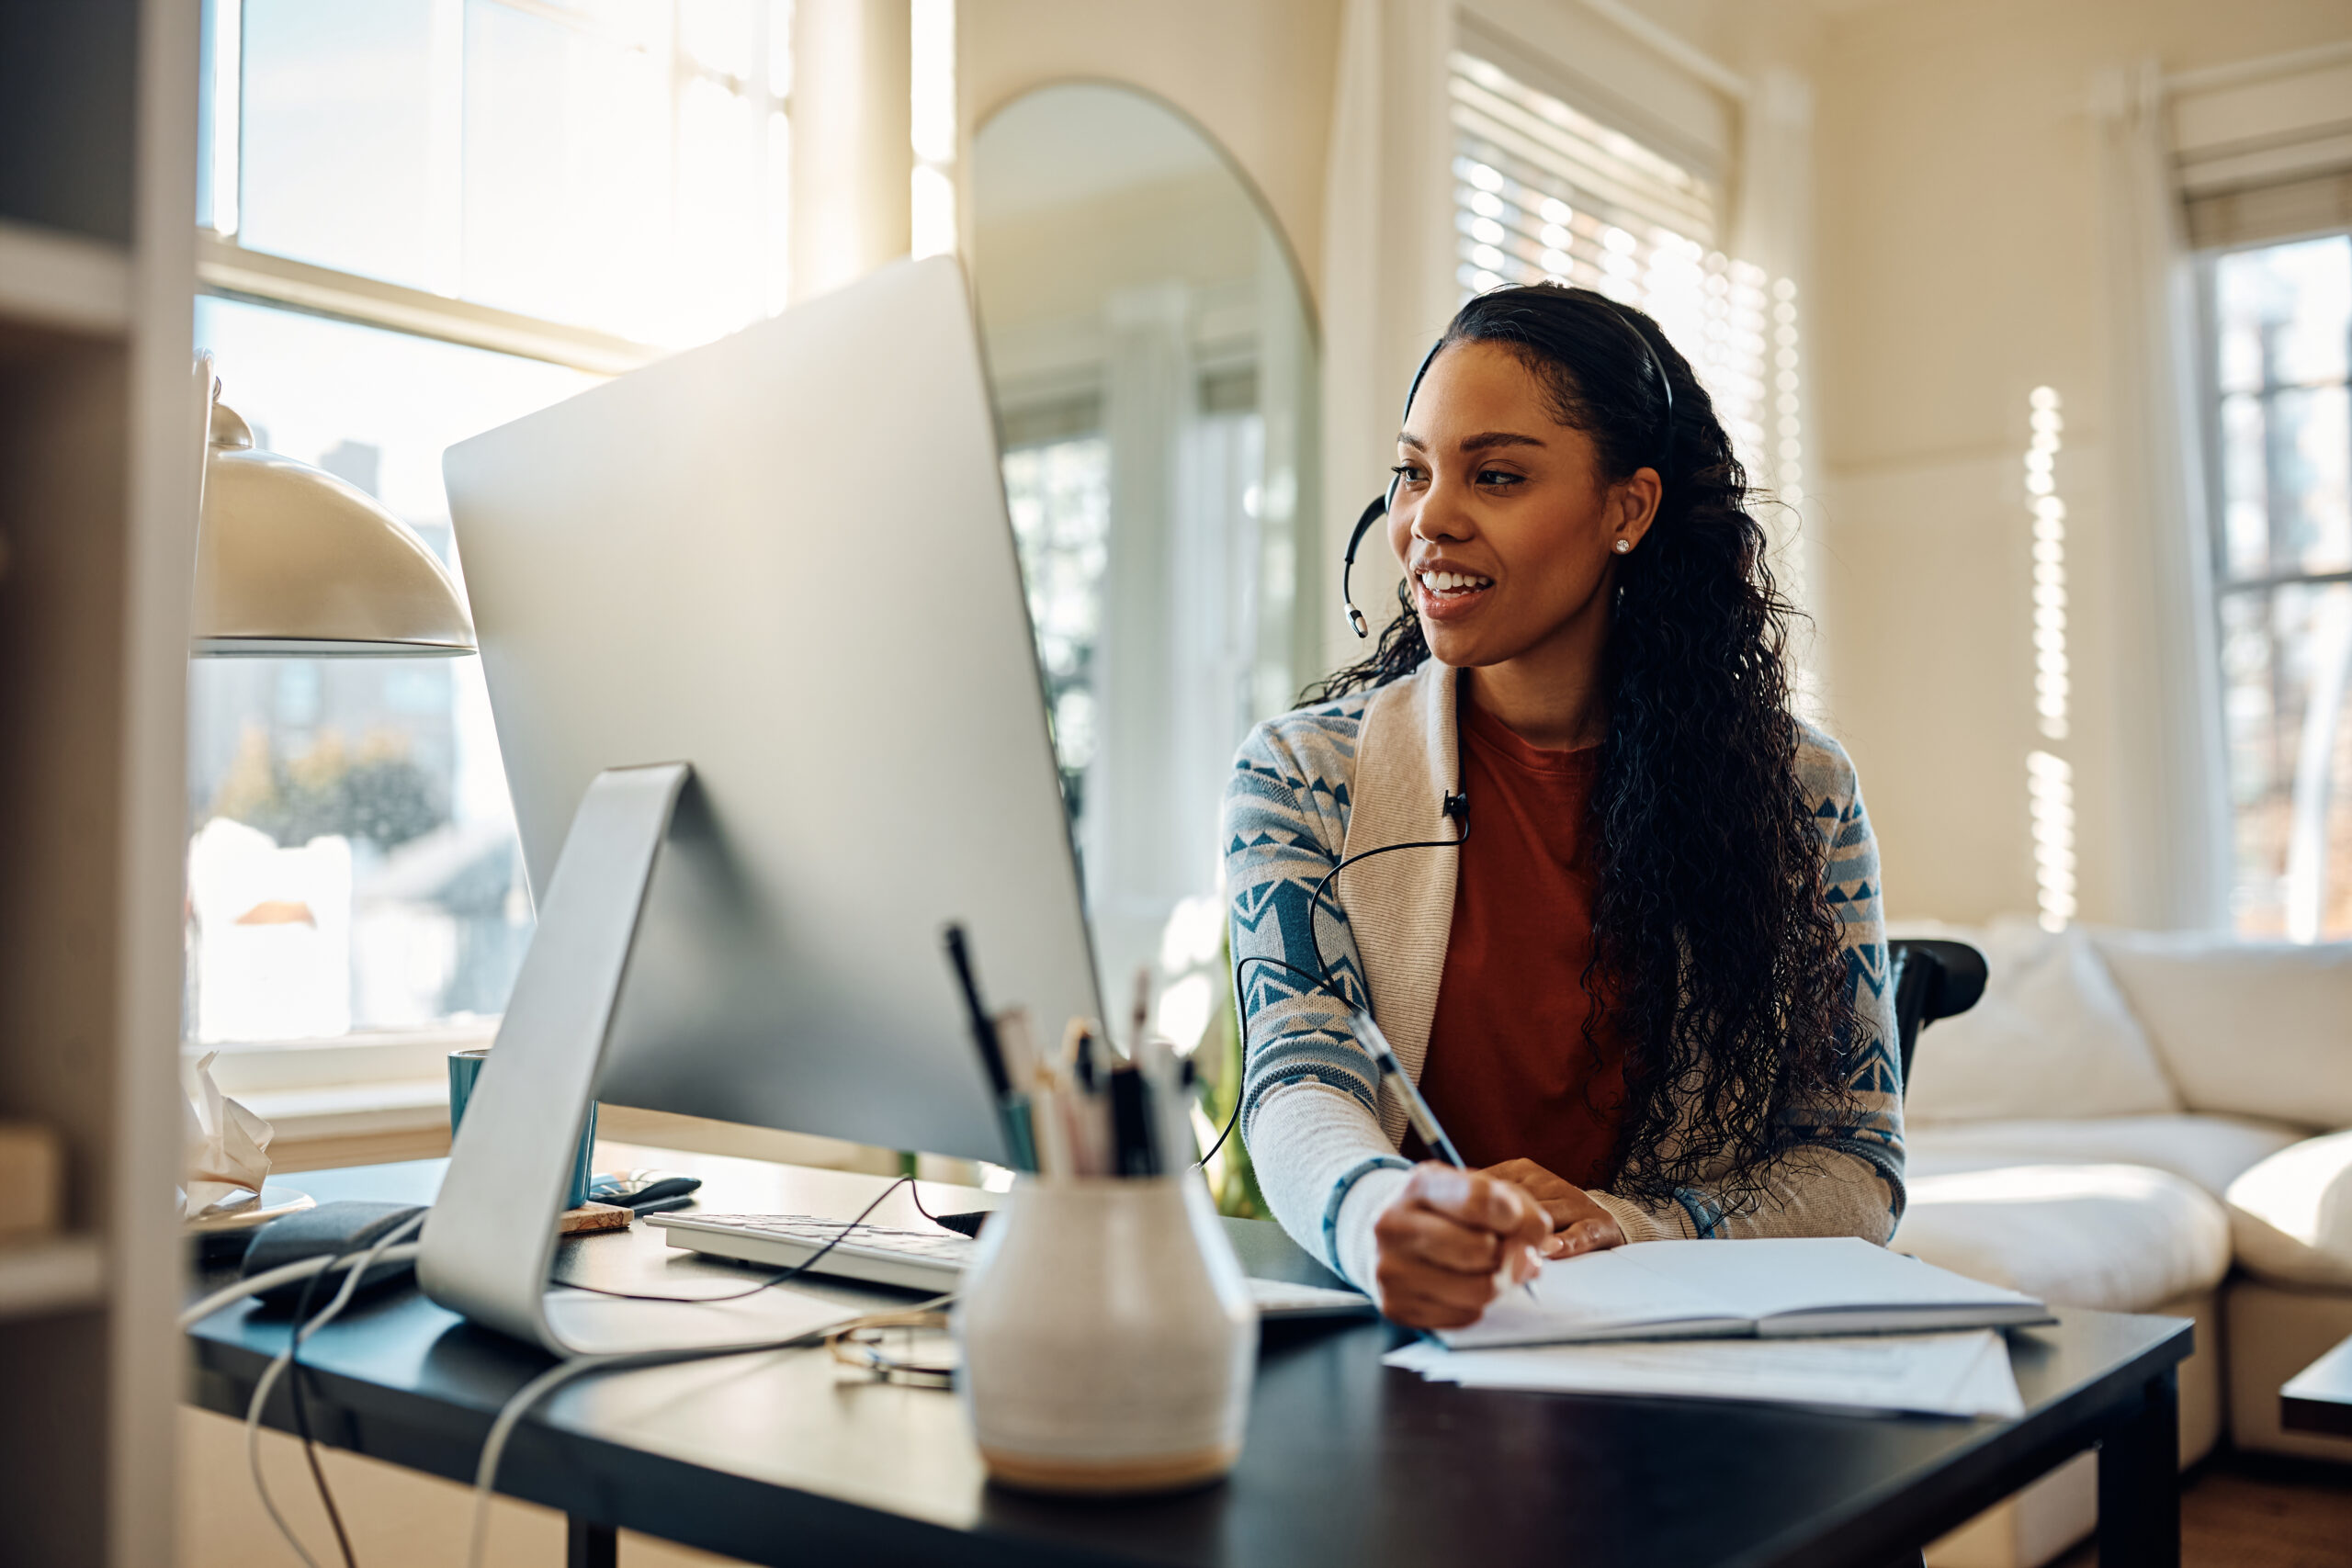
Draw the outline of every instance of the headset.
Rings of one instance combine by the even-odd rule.
[[[1641,348],[1660,393],[1663,408],[1656,468],[1663,483],[1669,472],[1675,446],[1675,409],[1670,378],[1656,347],[1627,314],[1598,294],[1580,289],[1561,291],[1566,299],[1591,301],[1623,326]],[[1350,588],[1352,567],[1362,542],[1374,525],[1393,510],[1395,495],[1403,475],[1394,475],[1386,490],[1365,507],[1352,531],[1343,557],[1341,589],[1346,615],[1359,639],[1369,637],[1368,620],[1353,604]],[[1406,417],[1430,365],[1447,340],[1442,336],[1425,355],[1413,377],[1400,420]],[[1448,795],[1448,816],[1453,815],[1453,795]]]

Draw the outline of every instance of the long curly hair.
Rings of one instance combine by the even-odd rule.
[[[1604,1014],[1623,1047],[1623,1091],[1611,1190],[1661,1203],[1679,1189],[1707,1186],[1735,1213],[1760,1198],[1766,1166],[1797,1147],[1796,1125],[1848,1097],[1840,1044],[1857,1025],[1835,917],[1826,901],[1824,838],[1795,772],[1799,728],[1791,710],[1786,653],[1797,610],[1777,587],[1744,470],[1708,394],[1652,317],[1589,290],[1549,284],[1501,288],[1468,301],[1438,346],[1486,342],[1506,347],[1537,378],[1555,418],[1589,436],[1611,481],[1665,463],[1660,508],[1639,549],[1617,559],[1616,592],[1605,649],[1606,729],[1589,811],[1598,870],[1586,1039]],[[1301,700],[1314,703],[1386,684],[1413,671],[1430,654],[1407,584],[1398,584],[1399,609],[1369,658],[1310,689]],[[1671,379],[1671,430],[1653,362]]]

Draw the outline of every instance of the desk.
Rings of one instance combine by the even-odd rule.
[[[2288,1430],[2352,1437],[2352,1338],[2341,1342],[2287,1382],[2281,1390],[2282,1425]]]
[[[2018,1421],[1849,1417],[1765,1406],[1464,1390],[1380,1366],[1401,1332],[1374,1322],[1274,1326],[1266,1332],[1243,1461],[1229,1483],[1183,1496],[1120,1505],[1048,1501],[989,1487],[956,1400],[940,1392],[846,1381],[821,1350],[768,1353],[592,1378],[559,1392],[519,1427],[502,1467],[500,1489],[571,1516],[575,1562],[609,1561],[610,1530],[625,1527],[765,1564],[1128,1564],[1213,1568],[1558,1562],[1568,1549],[1581,1568],[1882,1568],[2093,1444],[2099,1444],[2103,1568],[2177,1568],[2177,1366],[2192,1347],[2187,1321],[2068,1310],[2056,1325],[2012,1334],[2012,1357],[2028,1413]],[[408,1289],[352,1310],[307,1344],[314,1428],[327,1443],[465,1482],[497,1408],[548,1360],[540,1353],[467,1324]],[[285,1342],[286,1325],[243,1303],[190,1329],[190,1400],[240,1419],[258,1375]],[[881,1178],[759,1167],[763,1179],[706,1187],[710,1207],[854,1214]],[[315,1197],[429,1201],[443,1166],[435,1161],[303,1174]],[[1271,1223],[1227,1222],[1251,1273],[1329,1281]],[[662,1268],[659,1235],[644,1228],[572,1244],[571,1266]],[[281,1391],[266,1419],[290,1430],[291,1410]],[[876,1222],[910,1220],[892,1206]]]

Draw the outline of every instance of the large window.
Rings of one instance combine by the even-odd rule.
[[[225,400],[252,422],[261,446],[326,468],[377,496],[462,574],[439,475],[446,446],[580,390],[605,373],[727,332],[785,304],[790,0],[209,0],[199,220],[208,293],[197,309],[198,346],[214,353]],[[297,1041],[374,1032],[484,1032],[504,1005],[532,919],[480,664],[466,660],[199,660],[191,667],[188,1036],[209,1043]]]
[[[2233,918],[2242,934],[2308,941],[2352,936],[2352,724],[2346,721],[2352,660],[2352,395],[2347,393],[2347,344],[2352,343],[2352,236],[2336,235],[2222,253],[2206,266],[2211,397],[2214,540],[2234,845]]]

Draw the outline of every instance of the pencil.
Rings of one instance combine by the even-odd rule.
[[[1411,1125],[1430,1150],[1452,1167],[1465,1170],[1469,1168],[1409,1075],[1405,1072],[1384,1032],[1367,1010],[1359,1008],[1353,1011],[1353,1023],[1358,1039],[1366,1045],[1381,1076],[1396,1089]],[[1521,1284],[1532,1299],[1537,1299],[1531,1280]]]

